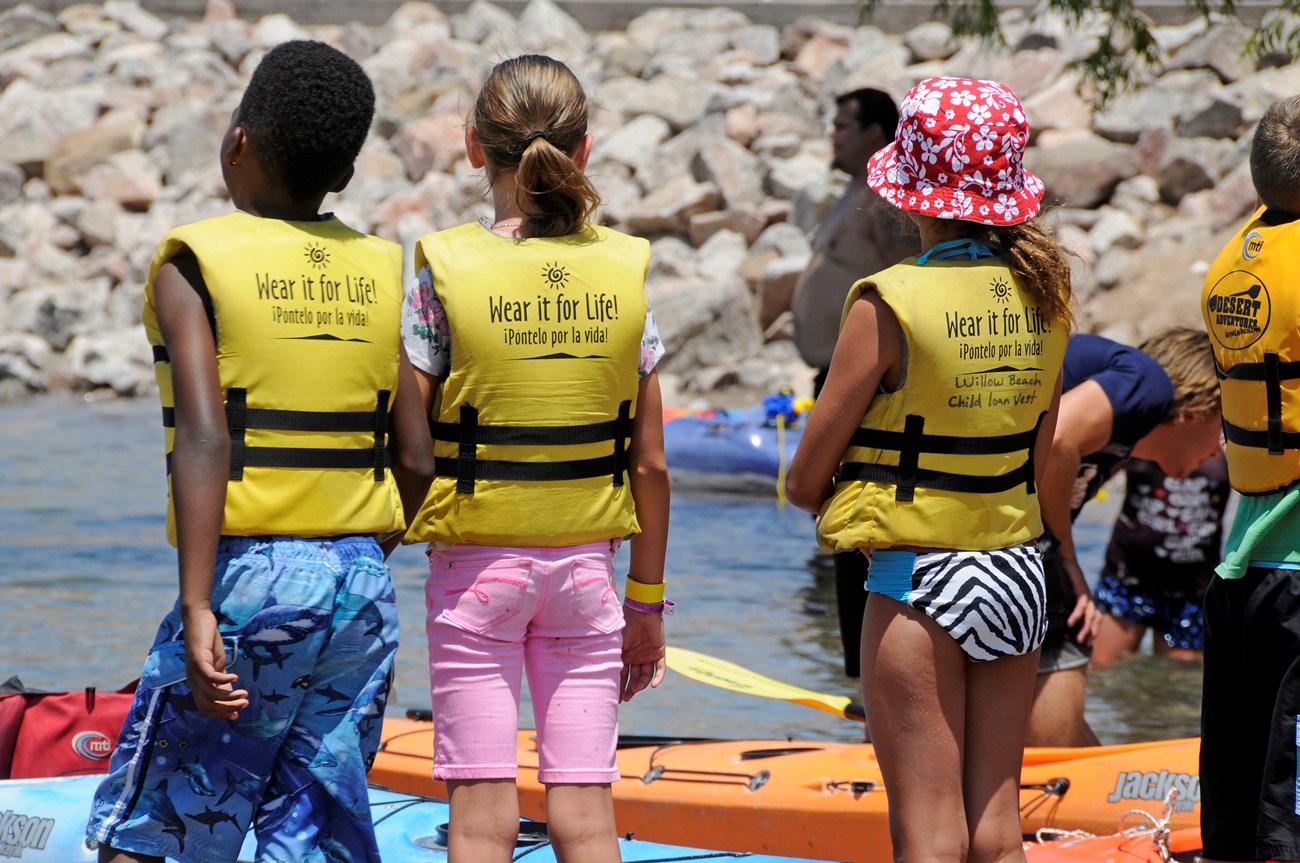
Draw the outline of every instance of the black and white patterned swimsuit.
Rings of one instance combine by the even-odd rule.
[[[1004,549],[983,551],[947,551],[922,553],[890,549],[873,551],[866,587],[868,591],[889,596],[930,617],[952,636],[971,660],[984,661],[1028,653],[1041,646],[1046,629],[1046,596],[1042,556],[1036,543],[1028,543]]]

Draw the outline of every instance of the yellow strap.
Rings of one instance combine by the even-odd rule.
[[[625,598],[633,601],[653,604],[663,602],[665,594],[665,586],[663,582],[655,584],[647,584],[634,580],[629,576],[626,581],[626,587]]]
[[[778,470],[776,482],[776,490],[779,507],[783,507],[787,502],[784,486],[787,466],[786,448],[785,421],[784,415],[778,415],[776,419],[778,458]]]

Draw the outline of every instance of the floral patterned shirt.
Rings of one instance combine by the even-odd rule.
[[[439,379],[444,379],[450,370],[452,346],[450,328],[434,285],[431,270],[426,264],[408,287],[403,304],[401,320],[401,335],[410,360],[415,367]],[[642,336],[638,372],[641,379],[653,371],[665,353],[652,311],[648,307]]]

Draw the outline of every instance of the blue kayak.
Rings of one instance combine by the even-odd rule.
[[[95,863],[97,853],[86,847],[84,833],[91,800],[101,776],[0,781],[0,859],[57,863]],[[446,863],[446,844],[447,803],[418,795],[397,792],[371,785],[370,800],[382,860],[386,863]],[[619,840],[622,861],[697,861],[743,859],[756,863],[799,863],[793,858],[710,851],[625,839]],[[546,839],[544,823],[523,820],[515,859],[525,859],[530,863],[555,863],[556,857]],[[253,861],[256,849],[251,833],[240,852],[239,861]]]
[[[669,419],[664,426],[665,457],[674,481],[699,486],[741,491],[773,491],[778,480],[782,478],[800,440],[805,413],[788,400],[776,403],[770,398],[763,404],[745,409],[700,411]]]

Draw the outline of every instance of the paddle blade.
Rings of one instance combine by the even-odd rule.
[[[852,702],[848,697],[825,694],[784,683],[761,675],[729,662],[675,646],[668,646],[666,658],[669,668],[693,680],[737,692],[786,701],[814,708],[840,717],[865,721],[861,706]]]

